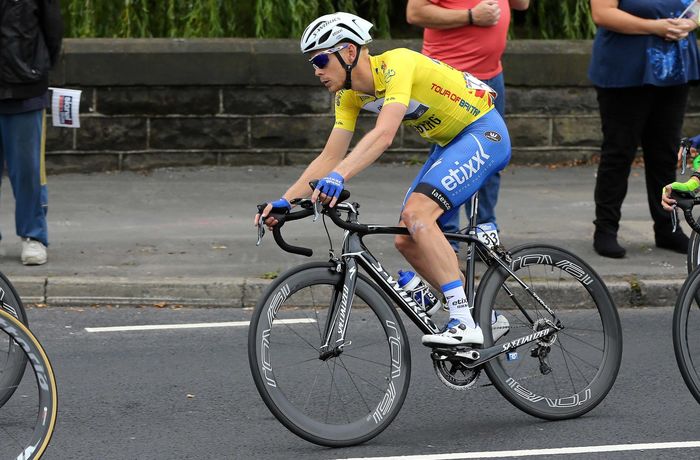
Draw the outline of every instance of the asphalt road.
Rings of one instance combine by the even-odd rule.
[[[671,308],[642,308],[621,311],[625,344],[623,363],[615,386],[604,402],[587,415],[575,420],[547,423],[524,414],[504,400],[492,386],[483,386],[467,392],[452,392],[435,378],[426,350],[420,345],[418,331],[407,323],[412,342],[412,384],[402,410],[392,425],[375,439],[363,445],[344,449],[326,449],[308,443],[291,434],[270,414],[255,390],[246,359],[247,327],[110,332],[87,332],[86,327],[243,321],[249,319],[249,309],[64,308],[29,310],[31,326],[47,349],[56,370],[59,387],[59,423],[45,459],[99,458],[104,459],[191,459],[210,458],[321,459],[455,453],[667,442],[700,441],[700,407],[686,390],[673,357],[671,337]],[[679,449],[529,457],[534,458],[611,459],[700,458],[700,447]],[[488,380],[482,374],[481,385]]]

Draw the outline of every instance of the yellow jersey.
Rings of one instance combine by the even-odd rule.
[[[335,102],[335,127],[353,132],[360,109],[379,113],[384,104],[397,103],[405,105],[407,110],[402,123],[413,128],[425,139],[441,146],[446,145],[466,127],[493,109],[496,93],[487,85],[468,73],[459,71],[444,63],[408,49],[399,48],[369,58],[374,81],[375,95],[366,94],[353,90],[341,90],[336,93]]]

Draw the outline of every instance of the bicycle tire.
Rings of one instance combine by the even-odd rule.
[[[19,407],[27,407],[26,402],[29,397],[23,389],[22,394],[16,398],[11,400],[0,409],[0,440],[0,455],[4,458],[15,458],[19,460],[37,460],[43,455],[50,441],[55,427],[57,416],[57,390],[54,371],[46,353],[38,340],[24,324],[12,315],[0,308],[0,332],[4,333],[11,337],[26,355],[30,365],[26,368],[32,371],[37,390],[36,407],[29,412],[37,411],[32,418],[32,413],[26,414],[28,416],[31,434],[18,436],[16,431],[25,427],[14,418],[16,411],[13,404],[16,399]],[[8,426],[12,428],[13,432],[7,432]]]
[[[689,390],[695,399],[700,403],[700,377],[693,361],[693,347],[696,352],[700,352],[700,318],[700,308],[692,309],[699,306],[698,299],[700,287],[700,268],[696,268],[685,281],[679,293],[674,309],[672,333],[675,357],[681,374]],[[694,319],[691,319],[691,310],[696,310],[696,315],[692,315]]]
[[[363,274],[357,278],[355,301],[348,319],[346,344],[341,355],[327,361],[319,361],[318,348],[321,344],[321,331],[325,322],[323,314],[328,311],[328,305],[343,286],[343,275],[336,272],[334,263],[311,263],[290,270],[274,281],[261,297],[253,313],[249,333],[248,352],[251,371],[257,389],[268,408],[283,425],[299,437],[316,444],[332,447],[350,446],[365,442],[382,432],[397,415],[407,394],[410,377],[410,351],[404,328],[388,297]],[[301,290],[311,287],[313,314],[307,309],[293,307],[292,302],[302,302],[307,292]],[[382,366],[377,375],[359,377],[358,370],[363,366]],[[300,327],[289,333],[292,327],[289,323],[293,318],[308,319],[312,326]],[[315,397],[315,387],[325,393],[324,383],[331,379],[327,395]],[[305,353],[303,358],[287,358],[298,349]],[[336,397],[343,406],[340,410],[330,405]],[[354,393],[360,393],[362,389],[374,394],[356,398]],[[298,382],[300,390],[292,391],[294,384],[307,377],[310,383]],[[344,411],[345,417],[341,423],[336,413]],[[372,328],[382,338],[368,334]],[[376,340],[378,345],[370,350],[371,340]],[[328,416],[332,410],[334,417],[331,424]],[[281,319],[289,319],[282,327]],[[315,305],[314,295],[318,300],[318,309]],[[368,308],[359,306],[362,301]],[[325,408],[325,421],[322,415]]]
[[[517,348],[485,364],[485,371],[496,388],[509,402],[530,415],[549,420],[558,420],[578,417],[591,410],[603,400],[614,384],[620,365],[622,353],[622,334],[617,310],[604,283],[591,267],[575,255],[563,249],[550,245],[528,244],[511,250],[512,261],[511,268],[556,314],[565,329],[540,341],[527,344],[528,353],[514,352]],[[510,334],[498,340],[504,344],[527,334],[528,328],[533,331],[547,327],[546,320],[551,317],[528,292],[511,279],[510,274],[500,266],[493,266],[486,273],[477,293],[477,314],[480,324],[490,324],[493,307],[510,319]],[[506,309],[513,299],[505,293],[504,285],[508,286],[523,308]],[[492,328],[484,327],[484,347],[493,345]],[[544,365],[534,353],[545,349]],[[561,310],[557,305],[571,307]],[[544,342],[554,340],[547,347]]]
[[[26,355],[21,351],[18,345],[7,337],[3,337],[0,341],[0,408],[4,405],[14,393],[27,365]],[[20,297],[17,293],[14,287],[4,274],[0,273],[0,309],[10,314],[22,322],[23,324],[28,325],[28,322],[25,309]]]

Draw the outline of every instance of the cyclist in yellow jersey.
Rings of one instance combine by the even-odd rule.
[[[428,346],[447,346],[484,343],[481,329],[472,319],[455,253],[437,225],[437,220],[447,218],[475,193],[487,178],[506,166],[510,158],[510,139],[503,120],[494,108],[495,91],[469,74],[458,71],[443,63],[407,49],[394,49],[377,56],[370,55],[366,46],[372,40],[369,31],[373,24],[352,14],[336,13],[315,19],[305,30],[301,39],[301,51],[307,54],[318,78],[329,91],[335,93],[335,124],[323,150],[279,200],[269,203],[261,213],[255,216],[255,225],[262,219],[270,228],[279,222],[268,215],[272,212],[285,212],[291,210],[290,199],[308,195],[308,182],[323,176],[311,198],[334,206],[346,181],[374,162],[392,143],[401,123],[414,128],[424,139],[437,145],[405,196],[400,223],[408,228],[409,234],[396,236],[395,245],[422,277],[444,293],[450,312],[450,319],[441,332],[423,336],[423,343]],[[378,113],[376,124],[346,156],[360,109]],[[498,324],[498,337],[507,331],[508,321],[503,315],[494,316],[491,321]]]

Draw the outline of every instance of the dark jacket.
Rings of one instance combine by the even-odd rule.
[[[24,99],[43,95],[47,92],[49,71],[58,61],[63,33],[63,28],[60,9],[60,0],[0,0],[0,99]]]

